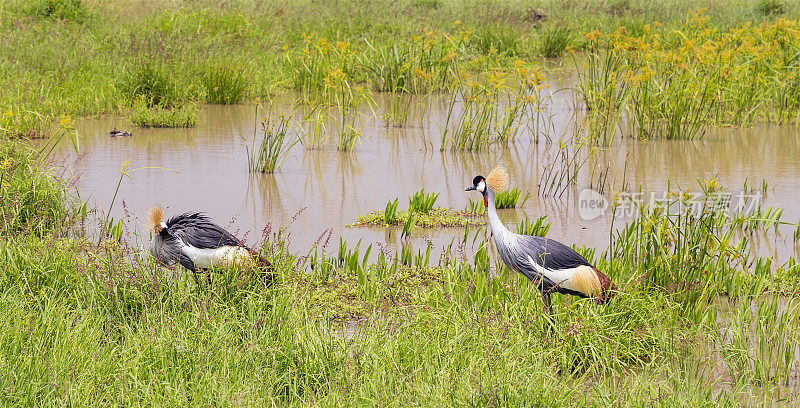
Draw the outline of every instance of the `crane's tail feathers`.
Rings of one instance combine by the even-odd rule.
[[[148,228],[156,233],[160,233],[163,229],[163,210],[161,206],[155,205],[148,210]]]
[[[486,179],[487,184],[494,192],[499,193],[506,191],[509,187],[510,183],[510,178],[507,171],[504,166],[500,165],[494,168],[489,174]]]
[[[602,285],[600,280],[598,270],[586,265],[582,265],[572,269],[572,275],[569,280],[560,285],[568,289],[572,290],[589,297],[596,297],[602,293]]]
[[[595,268],[594,270],[600,283],[601,290],[600,294],[596,298],[596,303],[603,304],[610,300],[614,295],[615,292],[617,292],[617,288],[610,279],[610,278]]]

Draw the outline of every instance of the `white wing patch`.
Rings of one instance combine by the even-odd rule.
[[[537,263],[528,255],[528,260],[534,269],[540,274],[546,277],[559,287],[580,293],[590,297],[601,294],[601,285],[596,273],[591,267],[584,265],[572,268],[558,270],[548,269]]]
[[[228,268],[239,265],[246,265],[254,261],[251,255],[246,248],[237,246],[224,246],[217,248],[198,248],[184,243],[182,250],[185,255],[187,255],[198,268],[208,269],[221,267]]]

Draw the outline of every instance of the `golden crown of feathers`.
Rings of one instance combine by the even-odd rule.
[[[156,233],[160,233],[162,229],[161,224],[163,220],[163,208],[157,205],[152,207],[148,211],[148,222],[147,227]]]
[[[510,178],[504,166],[498,165],[492,170],[486,178],[486,182],[490,189],[497,193],[499,193],[507,190],[510,184]]]

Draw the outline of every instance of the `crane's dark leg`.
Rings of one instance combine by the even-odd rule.
[[[548,284],[549,281],[546,283],[544,278],[540,277],[529,276],[529,280],[538,287],[540,291],[542,296],[545,314],[549,315],[551,314],[551,310],[550,293],[553,289],[552,285]]]
[[[194,279],[197,286],[199,287],[200,284],[197,275],[198,271],[193,261],[189,257],[182,253],[181,253],[178,260],[181,265],[185,268],[190,271]]]
[[[550,335],[554,328],[554,326],[551,314],[552,314],[551,304],[550,293],[549,289],[542,288],[542,295],[544,314],[544,319],[545,321],[543,330],[543,334],[546,338]]]
[[[549,316],[552,313],[551,306],[550,292],[546,289],[542,291],[542,296],[544,308],[544,312]]]
[[[544,335],[548,334],[552,328],[552,321],[550,317],[551,313],[550,291],[554,288],[546,282],[544,278],[540,276],[530,275],[526,275],[532,283],[536,285],[542,295],[544,314],[544,318],[546,322],[544,330]]]

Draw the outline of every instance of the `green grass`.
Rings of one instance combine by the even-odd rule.
[[[0,209],[0,236],[7,236],[32,234],[42,236],[60,227],[68,213],[66,203],[66,190],[62,182],[49,172],[42,170],[38,163],[41,159],[42,154],[19,142],[14,142],[0,138],[0,194],[2,198],[2,205]]]
[[[570,31],[562,26],[548,26],[540,30],[539,47],[539,51],[543,57],[556,58],[563,55],[571,44]]]
[[[193,103],[188,103],[181,106],[170,108],[164,108],[160,106],[150,106],[143,100],[134,104],[133,109],[129,119],[134,125],[145,127],[191,127],[195,125],[197,120],[197,111],[198,107]]]
[[[354,227],[363,226],[402,226],[407,223],[410,217],[413,217],[413,223],[417,226],[426,228],[447,227],[464,227],[468,225],[485,225],[485,220],[473,217],[461,211],[456,211],[440,207],[435,207],[424,213],[416,211],[400,210],[394,212],[394,217],[391,223],[387,222],[385,211],[375,211],[358,217],[354,223],[349,225]]]
[[[276,279],[266,287],[257,275],[239,271],[213,273],[211,283],[197,287],[192,279],[147,262],[130,263],[127,249],[116,244],[92,244],[70,239],[24,237],[5,240],[0,246],[0,311],[5,317],[0,335],[5,405],[24,405],[32,403],[93,405],[103,400],[121,404],[179,404],[189,401],[202,404],[331,406],[412,401],[425,405],[598,406],[612,401],[621,406],[637,406],[658,397],[660,406],[737,406],[743,401],[791,406],[792,401],[778,401],[778,390],[795,369],[798,302],[768,296],[773,280],[757,268],[752,275],[713,259],[721,253],[712,247],[703,265],[729,277],[683,288],[703,300],[694,302],[674,286],[651,285],[651,278],[641,279],[639,260],[583,252],[615,281],[622,292],[605,305],[556,294],[553,315],[545,317],[537,290],[517,273],[487,274],[496,260],[487,250],[474,262],[449,259],[430,265],[430,249],[403,247],[402,252],[367,261],[372,248],[340,241],[338,254],[316,250],[302,260],[288,254],[281,240],[266,241],[263,250],[275,264]],[[723,359],[731,373],[729,384],[716,385],[711,372],[717,364],[711,355]],[[646,261],[651,275],[669,274],[668,266]],[[739,297],[715,298],[724,284]],[[654,259],[671,260],[671,254],[650,253]],[[792,392],[783,387],[780,398],[792,398]]]
[[[622,25],[635,35],[643,33],[645,22],[658,21],[666,34],[681,28],[691,11],[705,5],[710,26],[722,32],[737,26],[773,19],[778,2],[763,2],[763,7],[748,1],[705,0],[702,4],[665,0],[646,2],[635,0],[611,2],[596,0],[581,3],[542,1],[532,4],[504,1],[487,5],[480,2],[459,2],[451,0],[417,2],[380,0],[366,5],[351,1],[307,7],[301,2],[288,2],[273,8],[249,0],[221,5],[209,3],[194,8],[167,1],[148,2],[147,8],[126,1],[69,0],[9,1],[0,6],[0,26],[7,35],[0,38],[0,113],[13,118],[3,121],[3,134],[24,135],[42,132],[44,122],[60,115],[77,116],[127,112],[141,95],[150,105],[181,106],[187,101],[225,103],[267,98],[291,88],[316,93],[341,72],[349,83],[380,91],[425,93],[450,89],[467,76],[494,70],[513,71],[517,58],[530,62],[543,56],[561,55],[568,45],[580,51],[589,43],[579,35],[597,29],[609,33]],[[763,97],[784,107],[783,117],[796,120],[797,109],[791,88],[774,88],[775,94]],[[786,2],[780,17],[797,18],[799,9],[794,2]],[[746,92],[742,85],[753,81],[731,80],[731,91]]]
[[[207,68],[202,77],[201,82],[206,91],[206,99],[209,103],[222,104],[235,104],[242,101],[246,92],[247,86],[247,79],[245,73],[240,70],[236,65],[235,64],[223,65],[211,66]]]
[[[252,150],[248,146],[248,167],[250,172],[267,173],[272,173],[279,171],[285,161],[288,157],[289,150],[295,145],[300,142],[300,138],[295,136],[291,128],[290,117],[286,117],[282,115],[278,118],[268,118],[262,121],[259,127],[260,132],[262,136],[260,141],[256,143],[256,130],[254,129]]]
[[[731,218],[712,212],[672,214],[657,207],[614,231],[608,250],[576,249],[614,281],[620,291],[608,304],[554,294],[552,316],[544,316],[540,295],[527,280],[505,268],[481,232],[470,233],[486,219],[438,207],[429,197],[423,211],[397,210],[397,200],[355,222],[359,226],[404,226],[404,236],[418,227],[463,227],[464,233],[446,248],[414,247],[406,241],[396,250],[340,240],[337,252],[326,252],[325,244],[303,251],[273,235],[258,247],[274,264],[275,280],[267,284],[253,271],[213,271],[211,282],[198,285],[184,271],[164,268],[138,257],[138,248],[86,238],[74,224],[85,218],[86,205],[73,209],[64,183],[43,169],[53,138],[39,152],[4,138],[0,142],[0,367],[0,402],[5,406],[167,405],[172,406],[651,406],[795,406],[797,401],[800,270],[794,258],[779,266],[773,258],[758,258],[748,250],[748,236],[771,233],[782,221],[778,207]],[[797,119],[799,110],[793,41],[778,72],[778,53],[757,64],[752,55],[734,54],[727,60],[704,61],[723,53],[681,42],[683,36],[728,45],[725,33],[748,22],[774,34],[785,28],[775,14],[797,19],[798,5],[788,1],[779,14],[752,2],[702,2],[646,1],[526,2],[389,1],[320,3],[286,2],[266,7],[257,2],[183,4],[170,1],[141,3],[66,0],[0,3],[0,134],[14,136],[66,135],[71,116],[130,111],[134,122],[172,126],[193,122],[197,103],[238,103],[292,89],[317,105],[303,120],[308,148],[322,148],[329,133],[342,150],[352,150],[360,138],[358,111],[372,102],[367,90],[403,95],[455,89],[440,147],[458,151],[503,146],[541,101],[524,98],[543,83],[532,59],[574,48],[589,51],[589,65],[576,90],[587,106],[594,142],[611,143],[619,115],[630,112],[637,137],[695,138],[708,123],[746,124],[761,112],[781,123]],[[561,196],[586,161],[584,140],[558,141],[553,161],[544,165],[539,194]],[[636,48],[651,43],[653,30],[659,32],[661,51],[686,57],[686,72]],[[578,35],[598,29],[608,36],[621,25],[619,49],[609,54],[599,41]],[[519,233],[546,235],[550,224],[543,218],[518,224]],[[707,5],[706,31],[686,24],[689,11]],[[278,164],[284,143],[267,146],[264,164]],[[123,220],[106,220],[113,238],[126,237]],[[409,110],[400,105],[392,120],[404,124]],[[323,121],[331,117],[338,128],[328,132]],[[744,81],[751,74],[770,81]],[[747,48],[728,46],[732,54]]]
[[[493,25],[489,26],[477,28],[473,34],[471,43],[477,49],[478,53],[485,55],[496,54],[511,56],[519,56],[524,45],[520,43],[522,39],[518,30],[513,27],[502,25]]]
[[[432,192],[427,194],[423,188],[408,198],[409,204],[408,210],[397,210],[399,199],[388,202],[384,211],[375,211],[358,217],[355,223],[347,225],[352,227],[375,226],[403,226],[403,236],[408,235],[417,226],[425,228],[448,227],[465,227],[471,225],[485,225],[485,220],[475,217],[465,211],[454,211],[446,208],[434,206],[440,193]]]
[[[139,102],[143,102],[149,107],[157,106],[165,108],[171,108],[179,105],[187,98],[183,95],[179,84],[174,80],[174,76],[168,67],[151,62],[145,62],[139,65],[136,65],[124,73],[120,81],[119,88],[127,98],[135,104]]]
[[[266,283],[258,270],[212,271],[210,282],[197,283],[186,273],[161,267],[115,241],[89,242],[77,232],[65,239],[66,224],[48,224],[52,211],[36,212],[24,223],[44,226],[34,234],[21,233],[16,227],[4,227],[0,251],[0,374],[3,405],[13,406],[37,404],[90,406],[106,403],[126,405],[240,405],[325,406],[417,403],[428,406],[534,405],[539,406],[641,406],[657,399],[659,406],[794,405],[796,379],[800,305],[792,295],[800,288],[796,262],[774,267],[770,258],[756,258],[739,243],[737,224],[752,224],[748,219],[733,224],[723,213],[686,211],[669,215],[657,206],[618,230],[608,250],[598,255],[592,248],[577,248],[591,262],[613,279],[620,291],[606,304],[555,294],[552,315],[544,316],[539,292],[524,277],[506,270],[479,235],[475,257],[467,257],[453,243],[439,254],[431,245],[416,249],[407,244],[395,251],[339,241],[338,251],[326,253],[324,245],[293,255],[279,233],[266,238],[259,248],[273,263],[274,280]],[[38,170],[35,152],[4,140],[2,184],[15,190],[54,191],[28,201],[28,208],[52,208],[60,216],[66,208],[60,182]],[[548,223],[542,217],[534,223],[524,221],[521,230],[545,235]],[[716,382],[720,360],[729,381]],[[427,215],[414,212],[420,223],[441,211],[435,208]],[[457,245],[469,245],[469,229]],[[376,224],[384,221],[384,214],[374,214]],[[18,208],[4,200],[2,209]],[[759,223],[757,229],[769,230],[773,226]]]

